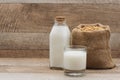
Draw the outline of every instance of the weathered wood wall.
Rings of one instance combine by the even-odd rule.
[[[120,5],[115,3],[111,4],[105,3],[99,3],[101,4],[95,3],[50,3],[24,4],[18,3],[20,4],[0,4],[0,57],[48,57],[49,47],[49,33],[51,29],[54,22],[54,17],[58,15],[63,15],[67,17],[67,22],[70,27],[71,30],[76,26],[81,23],[98,23],[106,24],[110,25],[110,26],[112,33],[111,39],[110,44],[111,42],[112,53],[113,57],[120,57],[120,11]]]
[[[120,2],[120,0],[0,0],[0,3],[99,3],[97,4],[102,3],[112,3],[119,4]]]

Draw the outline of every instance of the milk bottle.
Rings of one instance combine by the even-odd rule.
[[[53,69],[62,69],[63,68],[63,64],[64,50],[65,46],[68,46],[70,43],[70,31],[66,23],[65,17],[63,16],[58,16],[55,18],[55,22],[52,29],[50,33],[49,40],[50,54],[49,52],[50,62],[50,68]]]

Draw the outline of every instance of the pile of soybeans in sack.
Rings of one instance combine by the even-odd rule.
[[[81,24],[73,29],[72,32],[72,45],[79,45],[86,46],[87,48],[87,68],[92,69],[108,69],[113,68],[115,67],[115,63],[114,65],[111,55],[111,51],[110,44],[109,44],[111,32],[110,31],[110,27],[107,25],[103,25],[99,23],[95,23],[97,24]]]

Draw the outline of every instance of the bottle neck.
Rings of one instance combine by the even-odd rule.
[[[55,24],[53,25],[58,26],[66,26],[66,21],[64,21],[60,22],[55,20]]]

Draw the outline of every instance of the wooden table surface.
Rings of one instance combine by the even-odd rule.
[[[116,68],[107,70],[86,70],[86,76],[82,77],[71,77],[65,76],[62,70],[50,70],[49,67],[49,62],[48,58],[1,58],[0,61],[0,80],[116,80],[120,79],[120,59],[118,58],[113,59],[117,66]]]

